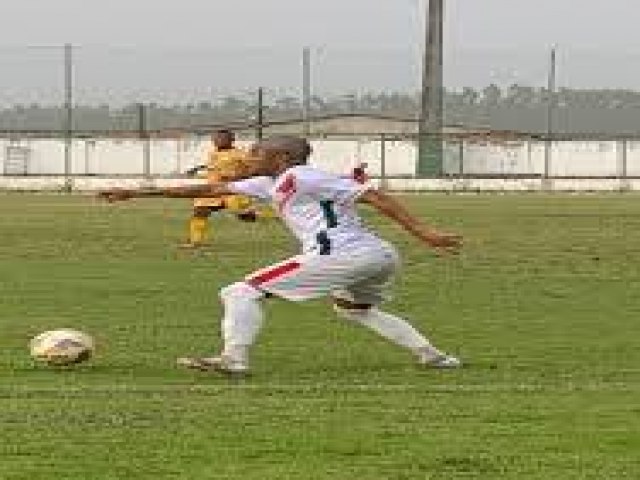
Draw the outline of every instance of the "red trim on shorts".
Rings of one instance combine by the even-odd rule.
[[[246,280],[247,283],[255,288],[259,288],[263,284],[271,281],[287,274],[301,267],[301,264],[298,262],[290,262],[283,264],[267,270],[256,275]]]

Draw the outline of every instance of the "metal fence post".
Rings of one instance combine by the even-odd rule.
[[[143,177],[148,181],[151,177],[151,163],[150,140],[147,123],[147,111],[145,105],[142,103],[138,103],[138,135],[143,144]]]
[[[386,190],[387,186],[386,163],[386,136],[383,132],[380,137],[380,190]]]
[[[178,175],[180,175],[182,170],[182,146],[183,148],[182,142],[180,136],[177,136],[176,141],[176,171]]]
[[[546,180],[548,178],[550,173],[551,157],[552,141],[548,136],[545,140],[544,159],[544,167],[543,176]]]
[[[464,154],[465,149],[464,140],[463,138],[460,138],[458,146],[459,164],[459,176],[462,177],[465,175],[464,160],[465,155]]]
[[[622,143],[622,165],[621,174],[622,178],[627,179],[628,177],[628,143],[627,139],[623,139],[621,143]]]
[[[72,55],[73,53],[71,44],[64,44],[64,107],[65,111],[64,124],[64,178],[65,176],[64,189],[67,193],[73,191],[72,166],[72,153],[73,131],[73,60]]]
[[[621,150],[620,155],[620,166],[619,170],[620,180],[620,191],[627,191],[631,189],[630,183],[628,180],[628,139],[623,139],[618,142],[618,146]]]
[[[263,87],[259,87],[257,94],[257,101],[256,124],[256,139],[260,141],[263,137],[264,110],[264,91]]]
[[[85,138],[84,143],[84,175],[90,175],[90,144],[91,140]]]

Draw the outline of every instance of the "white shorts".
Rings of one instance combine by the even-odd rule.
[[[258,290],[292,301],[302,301],[326,296],[330,296],[358,304],[375,305],[381,303],[385,298],[384,291],[391,281],[399,265],[398,252],[390,245],[383,241],[363,243],[329,255],[320,255],[316,253],[301,254],[269,267],[257,271],[247,276],[244,280]]]

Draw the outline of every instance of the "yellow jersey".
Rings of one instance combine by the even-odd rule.
[[[212,182],[234,181],[251,175],[254,169],[249,159],[248,155],[244,150],[233,148],[231,149],[217,151],[213,150],[208,153],[207,170],[207,178]]]
[[[224,150],[217,150],[214,148],[207,153],[207,168],[201,173],[201,177],[205,178],[212,183],[216,183],[236,180],[250,176],[252,168],[245,151],[237,148],[233,148]],[[225,204],[225,199],[215,198],[202,198],[194,200],[194,206],[207,206],[218,207]],[[232,200],[238,200],[229,198],[233,203],[237,203]]]

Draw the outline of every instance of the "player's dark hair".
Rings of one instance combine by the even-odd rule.
[[[228,129],[219,129],[214,132],[217,135],[224,135],[232,137],[235,137],[235,135],[233,131]]]

